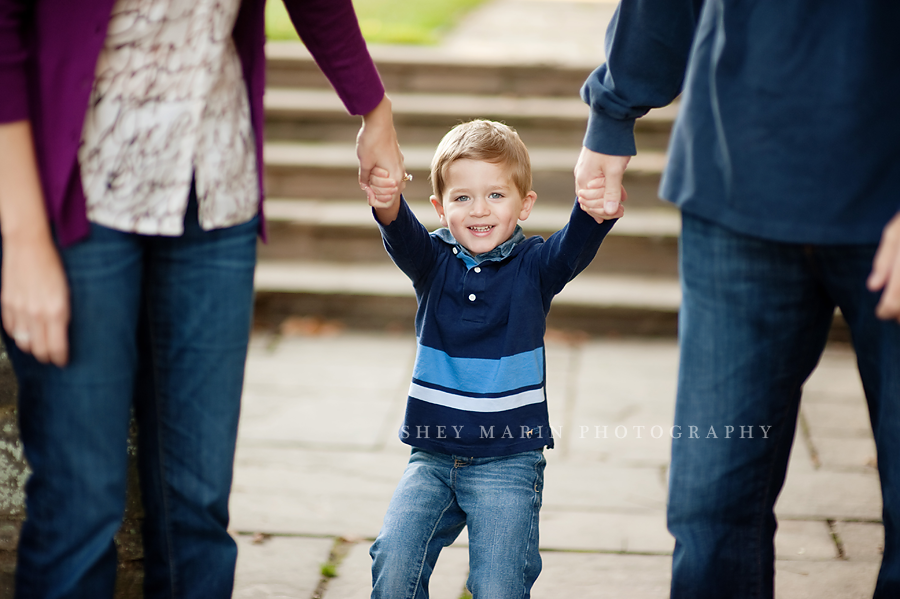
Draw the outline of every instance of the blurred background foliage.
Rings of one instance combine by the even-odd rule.
[[[363,35],[369,43],[426,45],[435,44],[440,40],[442,34],[450,28],[471,9],[481,4],[484,0],[417,0],[353,0]],[[268,0],[266,10],[266,27],[268,40],[297,40],[298,38],[281,0]]]

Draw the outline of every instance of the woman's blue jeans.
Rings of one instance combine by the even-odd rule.
[[[237,546],[227,533],[228,505],[245,360],[251,323],[257,220],[226,229],[204,232],[197,223],[196,200],[190,201],[182,237],[140,236],[93,225],[89,239],[60,250],[71,292],[70,363],[62,368],[38,363],[3,335],[19,381],[19,419],[25,454],[33,472],[26,486],[26,516],[17,553],[16,593],[19,598],[112,598],[118,560],[113,540],[123,516],[126,489],[127,445],[131,409],[134,404],[139,430],[138,462],[145,513],[145,598],[225,598],[231,596]]]
[[[441,550],[453,543],[464,527],[468,527],[470,569],[467,586],[475,599],[527,599],[541,569],[538,529],[545,461],[542,451],[533,451],[498,457],[470,458],[446,455],[413,449],[410,460],[390,503],[382,529],[370,551],[373,559],[373,599],[427,599],[429,580]]]
[[[823,352],[836,304],[849,324],[872,422],[884,501],[885,549],[875,597],[900,597],[900,361],[900,324],[878,320],[873,313],[880,294],[868,292],[864,284],[871,269],[876,246],[812,246],[777,243],[740,235],[704,220],[684,213],[680,255],[683,296],[679,327],[681,357],[675,420],[682,437],[673,439],[667,524],[675,539],[671,598],[773,598],[775,518],[773,508],[784,481],[797,418],[802,387]]]

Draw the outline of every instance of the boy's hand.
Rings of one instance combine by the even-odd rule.
[[[868,278],[867,285],[870,291],[877,291],[882,290],[882,296],[876,308],[876,314],[880,319],[900,321],[900,212],[888,224],[885,228],[874,260],[872,272]]]
[[[624,203],[627,199],[627,193],[624,187],[620,186],[620,195],[618,200],[615,205],[616,211],[611,215],[607,212],[607,208],[606,204],[607,200],[606,179],[600,177],[587,182],[585,188],[577,190],[579,204],[582,210],[589,214],[598,223],[602,223],[606,220],[621,218],[624,214]]]
[[[371,171],[367,184],[368,189],[372,192],[367,194],[368,204],[377,209],[386,209],[391,208],[398,199],[400,194],[405,186],[405,181],[395,181],[387,170],[380,167],[374,167]]]
[[[397,182],[385,168],[375,167],[371,171],[367,183],[368,192],[367,196],[369,205],[374,208],[376,218],[385,226],[393,222],[399,213],[400,205],[399,199],[407,181],[412,179],[407,175]]]
[[[574,170],[576,193],[580,199],[590,203],[588,210],[583,203],[582,207],[595,218],[611,219],[621,217],[624,213],[621,203],[626,199],[622,181],[630,156],[618,156],[596,153],[583,146]],[[603,193],[598,197],[596,193],[596,189],[603,189]],[[596,187],[599,179],[600,187]]]

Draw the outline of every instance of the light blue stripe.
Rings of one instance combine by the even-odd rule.
[[[409,390],[409,396],[429,403],[470,412],[500,412],[543,402],[545,398],[543,388],[530,390],[512,395],[496,398],[473,398],[424,387],[411,383]]]
[[[543,348],[498,359],[454,358],[444,352],[419,344],[413,377],[421,381],[464,392],[485,394],[502,393],[525,387],[544,384],[544,359]]]

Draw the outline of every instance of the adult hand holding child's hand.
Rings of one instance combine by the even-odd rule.
[[[386,169],[376,167],[372,169],[367,185],[373,193],[367,195],[369,205],[377,209],[384,209],[391,208],[397,200],[405,187],[407,179],[395,180]]]
[[[405,176],[404,159],[397,140],[396,130],[393,124],[391,103],[386,94],[377,106],[371,111],[363,116],[363,123],[357,136],[357,154],[359,161],[359,180],[360,188],[365,191],[370,205],[377,207],[381,202],[387,208],[399,198],[402,186],[393,192],[397,195],[378,197],[378,193],[368,187],[373,169],[378,168],[389,173],[392,180],[399,181]]]
[[[621,182],[631,156],[614,156],[597,153],[583,147],[574,171],[576,192],[581,208],[599,222],[622,217],[624,213],[624,203],[628,196]]]

